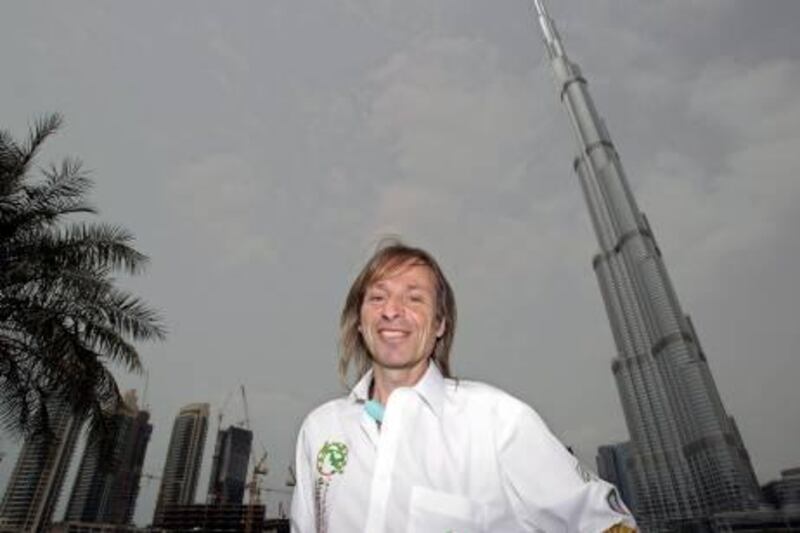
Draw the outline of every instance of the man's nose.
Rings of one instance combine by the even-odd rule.
[[[391,320],[401,316],[403,310],[403,306],[401,301],[396,297],[388,297],[386,300],[382,309],[382,314],[384,319]]]

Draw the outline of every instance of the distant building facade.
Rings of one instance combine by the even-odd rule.
[[[4,497],[0,506],[0,531],[16,532],[38,532],[46,529],[50,524],[74,450],[81,425],[80,421],[73,417],[66,406],[51,409],[52,437],[36,436],[26,439],[20,452],[14,469],[8,483]]]
[[[777,509],[795,513],[800,513],[800,467],[788,469],[781,472],[781,479],[766,484],[763,489],[765,500]]]
[[[266,509],[264,505],[223,504],[224,505],[193,504],[191,505],[170,505],[165,508],[161,521],[158,527],[159,531],[178,531],[182,532],[195,531],[212,531],[216,533],[252,533],[264,531]]]
[[[218,431],[208,488],[208,504],[242,504],[250,456],[253,436],[252,431],[241,427],[231,426],[223,431]]]
[[[118,429],[112,457],[113,465],[106,469],[100,468],[99,451],[95,443],[88,443],[86,447],[76,476],[65,516],[66,521],[123,525],[132,523],[144,459],[153,427],[149,422],[149,413],[138,408],[135,391],[131,390],[127,392],[123,399],[123,404],[114,418]]]
[[[163,514],[166,508],[173,505],[188,505],[194,503],[197,481],[199,475],[207,433],[209,410],[209,403],[194,403],[181,408],[175,420],[168,448],[153,520],[154,525],[158,526],[163,520]]]
[[[635,514],[635,494],[629,470],[630,456],[630,442],[599,446],[596,458],[597,471],[600,478],[611,483],[617,487],[621,497],[628,508]]]
[[[141,528],[130,525],[95,523],[85,522],[67,521],[54,524],[48,531],[48,533],[154,533],[154,531],[148,528]]]

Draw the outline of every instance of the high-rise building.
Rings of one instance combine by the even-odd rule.
[[[0,507],[0,531],[27,532],[38,532],[46,529],[51,521],[74,450],[81,423],[71,415],[67,406],[59,406],[51,409],[50,418],[52,424],[50,436],[36,435],[26,439],[21,449]]]
[[[759,487],[748,456],[737,429],[724,408],[693,325],[680,306],[649,223],[636,204],[611,137],[596,110],[580,68],[569,60],[553,23],[540,0],[534,0],[562,103],[568,114],[577,141],[578,154],[573,165],[580,180],[600,249],[593,262],[618,352],[612,366],[631,440],[631,469],[640,521],[654,530],[671,521],[696,520],[717,512],[756,509],[760,500]]]
[[[796,467],[785,470],[781,472],[781,479],[767,483],[764,487],[765,500],[774,507],[786,511],[790,511],[800,515],[800,467]]]
[[[218,431],[211,470],[208,492],[208,504],[242,504],[253,436],[252,431],[241,427],[231,426],[227,429]]]
[[[635,514],[635,496],[628,469],[628,465],[630,460],[630,443],[626,442],[608,445],[599,446],[596,460],[598,476],[602,479],[611,483],[616,486],[622,499],[628,508]]]
[[[114,418],[117,428],[117,433],[111,457],[111,465],[106,468],[101,468],[98,445],[94,442],[87,443],[75,480],[65,516],[66,521],[123,525],[131,523],[139,490],[139,486],[145,454],[152,430],[152,426],[149,422],[149,413],[138,408],[135,390],[130,390],[125,395],[119,411]]]
[[[154,525],[160,524],[166,507],[174,505],[186,505],[194,503],[197,481],[199,475],[206,438],[209,412],[209,403],[194,403],[181,408],[175,420],[168,448],[153,520]]]

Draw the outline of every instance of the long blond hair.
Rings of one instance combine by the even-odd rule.
[[[374,283],[406,267],[414,265],[424,265],[431,269],[435,279],[436,299],[435,312],[437,321],[444,321],[445,327],[444,333],[437,339],[431,357],[445,377],[450,377],[450,352],[455,334],[457,313],[454,295],[451,287],[435,259],[427,252],[419,248],[408,246],[395,239],[383,241],[355,279],[348,293],[340,320],[340,355],[338,367],[339,376],[343,384],[347,387],[347,376],[351,364],[355,366],[356,380],[361,378],[371,366],[371,357],[359,331],[360,313],[367,288]]]

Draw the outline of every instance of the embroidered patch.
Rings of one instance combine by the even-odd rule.
[[[347,445],[343,443],[326,441],[318,452],[316,460],[316,468],[320,475],[315,482],[314,493],[316,524],[316,533],[327,533],[328,527],[328,495],[334,474],[342,474],[347,463],[348,453]]]
[[[347,463],[348,449],[344,443],[338,442],[332,442],[326,441],[318,452],[316,464],[317,470],[320,475],[327,477],[337,474],[342,474]]]

